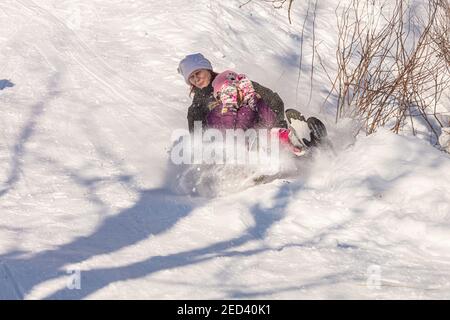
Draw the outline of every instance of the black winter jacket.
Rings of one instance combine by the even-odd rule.
[[[213,96],[213,88],[211,82],[208,86],[202,89],[196,88],[193,89],[194,95],[192,105],[188,109],[188,113],[187,115],[189,131],[194,132],[194,121],[201,121],[204,129],[206,125],[206,118],[209,111],[209,104],[215,102],[215,98]],[[287,127],[286,121],[284,119],[284,103],[278,94],[252,80],[252,84],[257,94],[259,94],[263,100],[275,113],[277,117],[277,126],[285,128]]]

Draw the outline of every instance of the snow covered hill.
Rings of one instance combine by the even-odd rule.
[[[327,74],[317,69],[313,79],[313,93],[309,102],[312,27],[307,26],[302,40],[300,36],[308,2],[296,2],[290,26],[285,10],[273,10],[270,4],[255,1],[239,9],[240,1],[184,0],[156,1],[136,0],[3,0],[0,4],[0,211],[0,298],[21,299],[135,298],[140,299],[247,299],[450,298],[450,156],[415,137],[397,136],[383,129],[368,137],[351,138],[351,122],[333,123],[334,110],[321,106],[329,88]],[[335,157],[319,152],[303,164],[299,176],[241,190],[237,179],[226,181],[237,189],[214,197],[177,194],[167,186],[173,182],[173,170],[168,153],[172,131],[186,127],[186,110],[190,103],[188,88],[176,70],[181,57],[199,51],[209,58],[217,70],[235,69],[279,93],[288,107],[297,106],[303,113],[324,118],[338,153]],[[315,37],[330,54],[321,58],[328,68],[333,69],[335,38],[334,1],[318,1]],[[299,49],[303,39],[304,64],[297,95]]]

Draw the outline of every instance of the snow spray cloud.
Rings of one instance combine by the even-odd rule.
[[[244,165],[260,165],[269,166],[272,168],[278,168],[280,164],[279,145],[279,139],[274,131],[266,129],[249,129],[245,130],[239,129],[230,129],[223,131],[216,129],[209,129],[203,130],[201,121],[196,121],[194,125],[194,133],[190,134],[188,130],[184,129],[178,129],[173,132],[171,139],[174,145],[171,151],[171,160],[175,165],[188,164],[221,164]]]

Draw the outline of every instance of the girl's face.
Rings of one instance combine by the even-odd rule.
[[[211,78],[211,74],[209,70],[204,69],[200,69],[192,73],[189,77],[189,82],[196,87],[201,89],[206,87],[210,84]]]

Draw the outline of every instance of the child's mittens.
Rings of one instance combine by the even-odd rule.
[[[256,101],[257,95],[255,91],[251,81],[243,74],[239,74],[238,77],[238,89],[240,92],[242,97],[240,103],[242,105],[248,105],[251,109],[255,110],[256,106]]]
[[[225,74],[225,76],[223,76],[224,73],[218,75],[213,82],[214,92],[215,97],[220,100],[223,106],[222,111],[222,115],[230,112],[235,113],[239,107],[239,93],[238,88],[236,85],[237,78],[237,74],[230,72]]]
[[[214,96],[222,102],[223,106],[222,113],[235,112],[243,105],[248,105],[251,109],[256,110],[256,105],[257,95],[250,80],[243,74],[238,74],[233,71],[227,70],[217,75],[212,84],[214,91]]]

